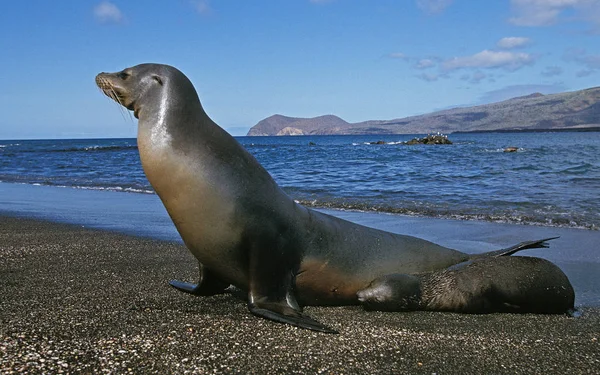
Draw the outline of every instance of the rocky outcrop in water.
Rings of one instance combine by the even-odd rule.
[[[447,135],[439,134],[432,135],[430,134],[425,137],[421,138],[414,138],[408,141],[404,142],[392,142],[392,144],[413,145],[419,144],[432,145],[450,145],[453,143],[449,140]],[[380,141],[369,142],[369,144],[376,145],[383,145],[390,144],[382,140],[378,140]]]
[[[415,138],[405,143],[408,145],[422,144],[433,145],[444,145],[449,144],[451,145],[452,143],[448,138],[446,135],[438,134],[434,135],[428,135],[427,137],[421,138]]]

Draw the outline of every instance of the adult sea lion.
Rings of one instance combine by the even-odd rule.
[[[473,256],[414,237],[390,233],[366,227],[308,209],[296,203],[281,190],[266,170],[231,136],[212,121],[204,111],[192,83],[177,69],[168,65],[142,64],[114,73],[100,73],[95,81],[105,94],[133,112],[138,120],[138,147],[144,172],[165,206],[185,244],[199,262],[200,279],[197,285],[173,280],[171,285],[182,291],[198,295],[211,295],[220,293],[231,284],[247,292],[249,309],[254,315],[304,328],[330,333],[335,331],[305,315],[300,305],[346,305],[359,303],[357,293],[376,279],[389,274],[415,274],[440,270],[469,260],[507,254],[526,248],[545,247],[544,240],[525,243],[506,250]]]

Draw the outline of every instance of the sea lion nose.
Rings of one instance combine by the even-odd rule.
[[[100,73],[95,77],[95,84],[101,88],[104,86],[106,81],[104,77],[105,75],[106,77],[107,73],[104,72]]]

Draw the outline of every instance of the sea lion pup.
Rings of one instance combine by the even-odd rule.
[[[570,314],[574,311],[574,290],[566,275],[553,263],[541,258],[516,256],[512,257],[486,258],[461,263],[440,271],[436,271],[414,275],[399,274],[387,275],[375,280],[365,289],[358,292],[359,300],[367,310],[394,311],[427,310],[438,311],[449,311],[465,313],[492,313],[496,312],[519,313]]]
[[[143,169],[149,181],[160,198],[187,247],[198,261],[200,277],[197,284],[171,280],[171,286],[188,293],[206,296],[221,293],[231,284],[248,294],[248,308],[254,315],[304,328],[331,333],[335,331],[302,313],[301,305],[344,305],[359,304],[357,292],[367,287],[374,279],[390,274],[414,274],[439,270],[479,257],[507,255],[522,248],[545,247],[543,240],[528,242],[509,249],[473,256],[414,237],[390,233],[366,227],[306,208],[296,203],[280,189],[267,171],[231,136],[211,120],[203,109],[193,85],[184,74],[171,66],[155,64],[141,64],[116,73],[100,73],[95,81],[105,94],[134,113],[139,120],[137,142]]]

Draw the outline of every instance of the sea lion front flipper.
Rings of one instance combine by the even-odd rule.
[[[255,298],[254,302],[249,302],[248,306],[251,313],[257,316],[265,318],[276,322],[293,325],[297,327],[325,333],[338,333],[338,331],[332,329],[311,318],[300,311],[292,308],[284,302],[257,302]]]
[[[169,281],[169,284],[180,291],[200,296],[209,296],[224,293],[224,290],[230,285],[220,280],[199,262],[199,280],[197,284],[190,283],[174,280]]]
[[[304,314],[296,299],[295,293],[296,275],[299,262],[298,251],[284,251],[286,244],[278,242],[284,237],[278,235],[279,228],[273,227],[271,233],[262,234],[253,244],[250,254],[248,298],[248,307],[251,313],[257,316],[281,323],[289,324],[297,327],[325,333],[339,333]]]

